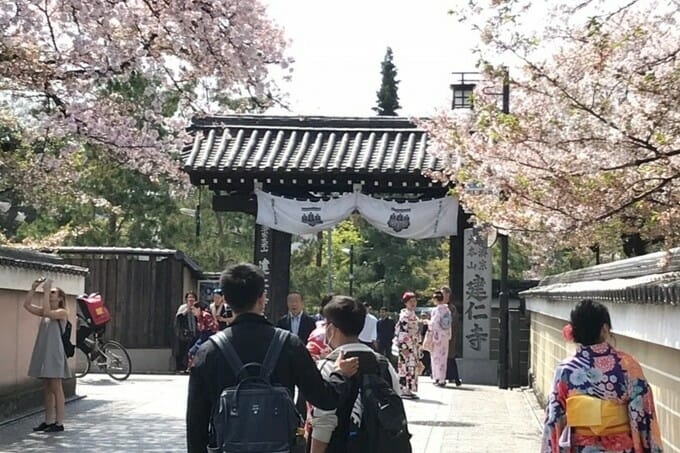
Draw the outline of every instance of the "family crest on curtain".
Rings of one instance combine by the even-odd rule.
[[[332,228],[356,211],[377,229],[391,235],[403,238],[422,239],[456,235],[457,228],[458,203],[456,198],[449,196],[436,199],[398,202],[371,197],[357,192],[344,194],[338,197],[315,200],[302,200],[280,197],[255,189],[258,204],[257,215],[257,223],[277,230],[293,234],[312,234]]]

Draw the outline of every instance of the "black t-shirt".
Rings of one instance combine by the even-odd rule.
[[[217,316],[227,318],[231,316],[232,315],[231,310],[226,303],[223,303],[218,310],[217,315]],[[226,328],[227,326],[227,322],[217,320],[220,331]]]

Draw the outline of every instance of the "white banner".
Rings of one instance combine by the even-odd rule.
[[[384,200],[357,193],[350,193],[324,201],[304,201],[271,195],[257,188],[255,192],[257,199],[257,223],[270,228],[293,234],[311,234],[330,229],[349,216],[356,210],[374,227],[388,234],[402,238],[421,239],[451,236],[457,234],[458,201],[450,196],[424,201],[413,201],[401,202]]]
[[[409,201],[405,202],[389,201],[370,197],[363,194],[358,194],[358,210],[367,221],[376,228],[391,235],[404,238],[423,239],[457,235],[457,226],[458,204],[455,198],[448,196],[442,198],[423,201]]]
[[[356,193],[349,193],[324,201],[304,201],[271,195],[256,188],[255,192],[257,199],[257,223],[277,230],[293,234],[310,234],[333,228],[337,224],[351,215],[356,206]]]

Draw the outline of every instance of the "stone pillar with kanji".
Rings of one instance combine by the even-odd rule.
[[[472,384],[480,384],[495,385],[497,381],[497,360],[491,360],[491,312],[492,290],[492,264],[491,251],[487,246],[486,238],[482,235],[478,234],[471,228],[464,229],[463,290],[462,342],[463,358],[460,362],[459,372],[463,381]]]

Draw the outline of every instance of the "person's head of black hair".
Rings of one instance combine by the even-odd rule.
[[[202,302],[196,302],[191,306],[197,308],[202,311],[207,311],[208,307],[208,306],[206,303]]]
[[[602,342],[602,329],[605,324],[610,330],[612,326],[610,316],[607,307],[599,302],[595,302],[589,299],[586,299],[579,302],[572,310],[570,316],[573,332],[574,342],[584,345],[590,345]]]
[[[184,297],[185,301],[191,296],[196,300],[198,300],[197,294],[196,293],[192,291],[188,291],[185,295]]]
[[[334,293],[326,293],[322,298],[320,302],[319,314],[323,316],[323,310],[328,303],[333,299],[334,295]]]
[[[323,315],[327,323],[332,324],[340,330],[345,336],[352,337],[358,336],[363,328],[366,316],[366,309],[363,304],[356,301],[352,297],[338,295],[333,297],[329,303],[323,308]]]
[[[440,290],[434,290],[432,298],[436,301],[443,301],[444,299],[444,295],[442,291]]]
[[[263,271],[258,267],[253,264],[247,263],[241,263],[229,267],[221,273],[220,286],[223,294],[227,302],[235,313],[242,313],[247,312],[253,309],[258,299],[264,294],[265,286],[265,279]]]

